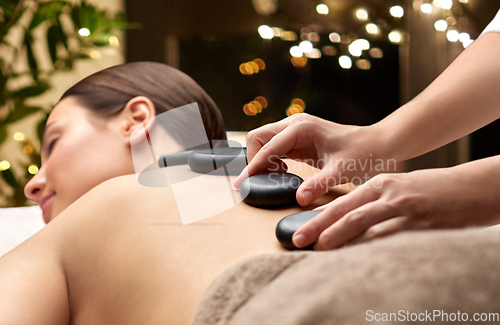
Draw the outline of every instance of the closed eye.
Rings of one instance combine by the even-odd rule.
[[[52,140],[48,146],[47,151],[48,155],[50,155],[56,142],[57,142],[58,138],[57,138],[53,140]]]

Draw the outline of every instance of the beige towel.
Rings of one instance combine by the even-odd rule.
[[[475,313],[500,313],[500,232],[495,230],[473,230],[409,232],[365,244],[327,252],[299,252],[275,254],[253,257],[236,264],[220,276],[206,292],[192,321],[192,325],[231,324],[270,324],[274,325],[289,324],[416,324],[429,323],[429,314],[441,313],[441,316],[434,316],[433,323],[458,323],[451,318],[466,314],[470,321]],[[375,316],[399,317],[399,321],[367,321]],[[401,320],[402,314],[407,318],[418,316],[423,317],[428,317],[422,321]],[[443,314],[448,312],[448,322]]]

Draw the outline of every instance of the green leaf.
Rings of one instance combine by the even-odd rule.
[[[36,13],[33,16],[33,18],[29,25],[28,30],[32,30],[39,26],[41,23],[47,20],[45,16],[38,12],[34,12]]]
[[[31,86],[23,88],[11,94],[10,97],[17,98],[21,98],[23,99],[38,96],[42,94],[50,88],[48,85],[40,84],[36,86]]]
[[[114,35],[113,34],[109,32],[98,32],[91,35],[91,40],[92,44],[98,47],[107,46],[109,45],[109,38]]]
[[[9,28],[15,25],[19,20],[28,6],[21,5],[19,0],[9,1],[2,1],[0,8],[2,8],[3,15],[3,19],[5,28],[5,32],[8,33]]]
[[[61,23],[59,19],[56,19],[58,30],[57,36],[57,40],[63,44],[67,51],[68,49],[68,37],[66,33],[64,31]]]
[[[42,22],[49,21],[57,19],[62,12],[62,8],[68,4],[64,1],[48,1],[39,3],[38,9],[37,9],[29,26],[28,30],[32,30],[38,27]]]
[[[27,54],[29,66],[32,73],[32,75],[35,81],[38,81],[38,74],[37,70],[38,66],[35,58],[33,52],[31,44],[27,37],[26,37],[24,42],[26,47]]]
[[[71,18],[76,30],[80,29],[80,25],[81,27],[79,16],[80,18],[80,7],[78,6],[73,6],[71,12]]]
[[[6,119],[4,120],[4,124],[10,124],[15,122],[27,116],[35,113],[40,111],[42,109],[41,107],[25,106],[23,107],[17,107],[7,115]]]
[[[95,7],[91,5],[87,5],[85,1],[82,1],[79,13],[79,16],[80,28],[88,28],[91,33],[92,33],[96,30],[97,26],[96,21],[97,23],[96,14],[96,9]]]
[[[57,46],[59,29],[57,25],[54,25],[50,26],[47,32],[47,43],[50,56],[53,64],[57,61]]]
[[[8,136],[8,132],[6,127],[4,126],[6,125],[2,125],[1,127],[0,125],[0,145],[6,140]]]
[[[5,0],[0,0],[0,7],[2,10],[4,17],[4,18],[9,17],[12,15],[16,8],[19,2],[19,0],[15,1]]]
[[[2,69],[0,69],[0,106],[3,106],[5,102],[4,93],[5,95],[5,87],[8,80],[8,76],[7,78],[3,73]]]
[[[18,183],[15,177],[10,168],[9,169],[1,171],[1,173],[2,177],[7,184],[14,189],[16,189],[18,185]]]

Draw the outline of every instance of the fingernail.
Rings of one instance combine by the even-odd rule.
[[[305,244],[307,239],[305,235],[303,234],[297,234],[299,235],[295,235],[293,239],[294,244],[298,247],[303,247]]]
[[[303,199],[305,203],[305,205],[309,205],[307,204],[311,203],[313,196],[312,192],[308,191],[305,191],[303,194]]]

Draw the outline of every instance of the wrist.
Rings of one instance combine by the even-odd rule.
[[[391,131],[390,131],[377,123],[372,125],[360,127],[356,140],[361,142],[361,149],[368,153],[373,159],[383,159],[381,160],[395,159],[397,156],[397,151],[392,141]]]

